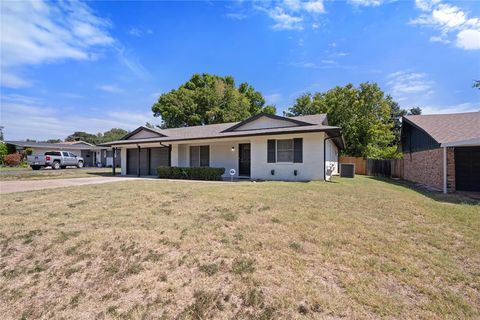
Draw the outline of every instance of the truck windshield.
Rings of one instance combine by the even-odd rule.
[[[50,152],[45,152],[44,156],[45,155],[56,156],[61,156],[61,153],[60,152],[56,152],[52,151]]]

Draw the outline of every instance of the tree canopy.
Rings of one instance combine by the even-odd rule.
[[[190,79],[178,88],[161,95],[158,100],[152,107],[154,116],[162,118],[162,128],[168,128],[181,127],[241,121],[251,116],[262,112],[274,114],[276,110],[275,106],[271,105],[266,105],[265,99],[261,93],[255,90],[252,86],[247,83],[241,83],[237,88],[233,77],[229,76],[223,77],[204,73],[202,74],[194,74]]]
[[[384,93],[376,83],[365,82],[360,84],[357,88],[350,84],[342,87],[338,86],[325,92],[306,93],[297,98],[293,106],[289,108],[287,115],[293,116],[323,113],[327,113],[329,124],[341,127],[346,141],[346,148],[343,152],[347,155],[374,158],[393,158],[398,157],[397,148],[400,140],[401,116],[408,114],[392,98]],[[413,108],[412,112],[421,112],[421,108]]]
[[[113,128],[109,130],[102,133],[93,134],[85,132],[75,132],[67,137],[64,141],[79,141],[79,140],[94,144],[104,143],[116,140],[118,140],[124,136],[129,132],[125,130],[118,128]]]

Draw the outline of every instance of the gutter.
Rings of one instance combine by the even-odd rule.
[[[326,180],[326,142],[327,140],[331,140],[335,138],[341,138],[342,136],[341,132],[340,135],[324,138],[324,143],[323,147],[324,147],[323,153],[324,161],[324,172],[323,177],[325,182]]]

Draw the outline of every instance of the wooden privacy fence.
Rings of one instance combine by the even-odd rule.
[[[355,164],[355,174],[365,175],[366,174],[366,170],[367,162],[365,158],[359,157],[351,157],[341,156],[340,159],[340,164],[343,163],[351,163]]]
[[[340,163],[355,163],[355,174],[374,176],[380,176],[396,178],[403,178],[403,159],[367,159],[360,157],[345,157],[341,156],[340,159]]]

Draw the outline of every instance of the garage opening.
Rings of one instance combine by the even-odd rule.
[[[138,168],[140,168],[140,175],[157,175],[156,168],[160,166],[170,166],[170,149],[167,147],[159,147],[155,148],[141,148],[139,153],[139,149],[127,149],[127,175],[138,175]]]
[[[480,147],[455,147],[455,189],[459,191],[473,191],[480,192]]]

